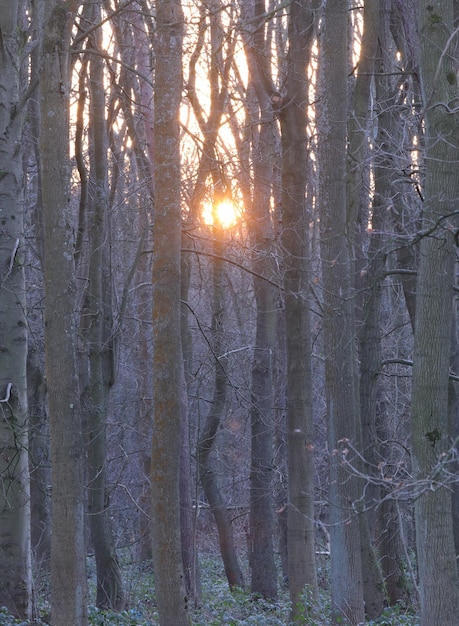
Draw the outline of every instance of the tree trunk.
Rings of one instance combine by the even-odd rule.
[[[0,6],[0,269],[0,471],[2,486],[0,493],[0,606],[5,605],[17,618],[28,619],[32,618],[32,587],[30,521],[30,495],[28,462],[27,383],[26,369],[27,349],[26,297],[24,267],[24,185],[22,153],[24,109],[20,104],[21,39],[23,34],[19,25],[23,10],[22,1],[1,1]]]
[[[208,178],[212,175],[212,183],[217,190],[221,187],[223,170],[219,171],[218,157],[216,153],[216,144],[227,100],[228,86],[228,72],[231,64],[235,38],[228,37],[228,31],[222,25],[220,0],[214,0],[209,4],[200,6],[200,29],[195,49],[190,56],[188,75],[187,94],[203,136],[203,144],[188,212],[183,225],[182,236],[183,249],[188,247],[193,238],[189,235],[199,222],[203,201],[208,191]],[[202,432],[197,443],[198,473],[207,498],[215,519],[219,536],[220,549],[230,589],[244,586],[243,576],[238,562],[231,520],[219,488],[210,457],[219,425],[226,407],[226,375],[222,370],[218,357],[223,352],[221,332],[221,308],[223,271],[222,264],[216,260],[212,268],[212,277],[214,309],[212,315],[212,324],[215,335],[214,351],[216,356],[214,397]],[[181,277],[182,317],[182,345],[186,385],[189,392],[192,352],[192,338],[188,323],[188,302],[193,255],[182,252]],[[205,34],[210,29],[211,58],[208,77],[210,90],[209,115],[205,120],[203,105],[200,101],[196,83],[196,68],[203,46]],[[193,586],[197,595],[200,587],[196,558],[196,549],[194,545],[191,566],[195,574]],[[182,465],[189,482],[191,477],[189,460],[182,457]],[[220,233],[216,225],[216,249],[221,247]],[[183,434],[185,451],[189,446],[188,431]],[[189,519],[187,526],[194,528],[195,520]],[[225,53],[225,40],[229,49]],[[186,484],[184,475],[181,483]]]
[[[275,564],[273,539],[274,531],[273,506],[274,405],[273,360],[276,347],[277,313],[277,299],[275,289],[271,282],[275,276],[276,270],[274,261],[275,253],[274,232],[270,208],[272,191],[274,158],[278,141],[272,107],[265,90],[256,81],[256,89],[259,107],[259,127],[253,130],[254,141],[252,146],[253,170],[253,189],[251,206],[249,212],[248,226],[251,248],[251,266],[254,273],[254,290],[256,306],[256,333],[252,366],[251,406],[250,410],[251,432],[250,515],[249,548],[249,561],[251,572],[251,591],[273,600],[277,597],[277,573]]]
[[[190,445],[190,427],[188,397],[187,386],[184,374],[182,385],[182,423],[180,465],[180,495],[182,558],[184,571],[186,591],[192,605],[196,608],[200,605],[201,593],[200,574],[197,551],[196,520],[197,512],[193,505],[193,498],[194,476],[192,470],[192,459]],[[181,318],[183,323],[183,314]]]
[[[76,347],[77,326],[75,297],[76,293],[74,254],[74,217],[70,200],[69,137],[69,41],[76,3],[46,0],[42,50],[42,69],[40,79],[41,127],[40,145],[45,238],[45,335],[46,367],[50,420],[52,476],[51,608],[51,619],[53,626],[85,626],[87,622],[87,588],[85,564],[84,519],[84,462]]]
[[[327,408],[330,475],[329,501],[330,505],[331,575],[332,608],[333,622],[354,625],[364,621],[359,518],[356,508],[358,496],[357,481],[349,472],[346,464],[352,460],[347,446],[348,440],[355,445],[358,440],[359,414],[355,345],[353,276],[350,245],[353,238],[354,223],[347,223],[346,204],[346,124],[348,111],[347,80],[347,37],[348,3],[341,0],[328,0],[324,9],[322,26],[319,97],[320,101],[319,132],[320,186],[319,190],[324,312],[325,377]]]
[[[190,255],[181,252],[181,340],[183,360],[182,427],[181,464],[180,495],[181,502],[182,552],[186,586],[188,592],[196,607],[200,604],[201,587],[196,536],[197,508],[193,509],[193,487],[196,488],[193,482],[192,461],[190,439],[190,419],[189,404],[191,379],[192,343],[192,337],[189,325],[188,312],[188,301],[191,273],[191,260]],[[182,225],[182,248],[187,246]]]
[[[275,238],[270,206],[272,198],[274,166],[278,140],[271,91],[273,86],[269,61],[267,33],[263,23],[265,0],[248,0],[242,5],[243,17],[248,22],[245,34],[247,63],[249,70],[249,87],[253,87],[257,98],[247,102],[248,114],[252,128],[252,135],[253,189],[251,193],[249,178],[246,174],[242,191],[246,203],[250,206],[248,224],[251,247],[251,264],[254,275],[254,291],[257,310],[255,343],[252,366],[252,387],[250,416],[251,424],[250,524],[249,540],[249,562],[251,570],[251,591],[273,600],[277,595],[277,575],[274,557],[273,535],[274,527],[273,510],[274,402],[273,362],[276,343],[277,296],[271,281],[275,276]]]
[[[121,611],[124,607],[124,597],[120,570],[115,550],[110,526],[109,505],[106,486],[107,474],[107,444],[106,440],[107,412],[110,388],[113,384],[113,372],[111,292],[111,280],[109,258],[111,253],[109,225],[107,219],[107,146],[105,114],[104,59],[96,54],[90,57],[89,70],[90,106],[90,168],[88,232],[89,236],[89,265],[86,295],[87,308],[84,312],[86,336],[88,343],[89,381],[86,399],[88,404],[86,429],[88,460],[88,508],[92,542],[96,560],[97,582],[96,602],[98,607]],[[90,47],[97,51],[101,49],[102,32],[99,28],[90,35]],[[93,4],[91,22],[96,24],[101,18],[100,5]]]
[[[450,435],[454,441],[459,441],[459,384],[457,380],[450,379],[449,384],[449,407]],[[451,371],[455,373],[459,372],[459,313],[457,301],[456,301],[453,311],[452,343],[451,356]],[[452,486],[452,508],[454,536],[456,555],[459,555],[459,484],[457,483]],[[454,26],[456,29],[459,25],[459,0],[454,0]],[[458,59],[459,47],[459,42],[457,36],[453,42],[455,58]],[[459,462],[456,466],[456,471],[459,471]]]
[[[181,408],[183,368],[180,327],[180,254],[181,246],[180,157],[179,110],[182,86],[182,58],[183,16],[180,0],[159,0],[156,5],[155,51],[156,55],[154,105],[154,166],[156,201],[154,212],[154,250],[152,274],[153,292],[153,400],[154,425],[152,451],[152,535],[156,598],[161,626],[187,626],[190,622],[184,579],[181,549],[179,480],[180,474]]]
[[[38,361],[38,356],[34,347],[29,351],[27,365],[27,383],[29,414],[29,440],[30,493],[31,507],[31,538],[34,568],[35,572],[45,571],[49,573],[50,559],[51,525],[49,484],[50,486],[49,437],[49,424],[47,412],[46,391],[46,385],[41,365]]]
[[[391,427],[385,401],[381,401],[381,368],[382,358],[381,335],[381,316],[382,294],[386,258],[389,241],[385,234],[388,229],[389,207],[397,202],[395,177],[403,166],[395,161],[403,141],[396,117],[400,109],[399,99],[400,95],[399,78],[394,78],[395,61],[393,51],[393,42],[390,32],[390,18],[391,0],[384,0],[380,5],[379,38],[380,46],[375,75],[375,92],[377,102],[384,103],[378,116],[378,130],[374,150],[374,191],[370,238],[368,249],[368,266],[365,273],[366,295],[362,312],[362,325],[359,336],[361,361],[360,399],[361,403],[363,455],[373,470],[381,460],[390,466],[396,435]],[[387,490],[372,489],[373,506],[384,497],[377,509],[377,528],[380,533],[378,550],[379,560],[388,602],[393,606],[399,601],[409,602],[407,582],[405,575],[400,530],[399,508],[395,500],[390,498],[390,483]]]
[[[421,71],[424,95],[426,162],[423,221],[425,232],[420,245],[420,261],[417,286],[412,402],[413,467],[419,484],[415,505],[416,534],[422,626],[437,624],[452,626],[457,623],[459,607],[459,587],[452,524],[451,491],[441,483],[445,477],[440,467],[451,444],[448,419],[448,387],[451,349],[452,295],[456,254],[454,234],[457,228],[457,218],[449,217],[456,209],[459,187],[456,164],[459,152],[459,114],[450,111],[450,103],[455,103],[457,95],[457,78],[451,55],[453,23],[453,3],[449,0],[443,0],[433,3],[420,0],[419,21],[421,44]]]
[[[250,415],[251,423],[251,451],[249,559],[251,571],[251,591],[273,601],[277,596],[277,577],[273,545],[274,524],[273,515],[273,436],[274,432],[273,411],[272,353],[275,347],[276,313],[276,301],[272,285],[257,275],[254,280],[257,308],[256,335],[252,368],[252,386]],[[270,258],[266,257],[260,265],[256,262],[252,265],[260,274],[265,271],[259,266],[271,263]]]
[[[223,263],[222,259],[223,249],[222,237],[225,235],[216,223],[214,231],[216,237],[212,270],[213,296],[212,329],[214,339],[213,350],[216,361],[215,368],[215,380],[213,397],[203,430],[200,435],[197,447],[197,452],[199,476],[205,495],[215,519],[219,538],[220,550],[228,583],[231,589],[244,587],[243,575],[238,561],[232,526],[227,507],[221,494],[210,456],[222,419],[225,415],[227,403],[226,399],[228,378],[225,369],[225,363],[227,359],[221,356],[225,350],[222,338],[224,311],[224,288]]]
[[[378,381],[375,371],[378,366],[379,318],[379,308],[382,274],[381,259],[382,251],[380,245],[382,239],[376,223],[382,218],[377,198],[372,215],[375,222],[375,232],[368,235],[369,201],[365,183],[368,176],[369,138],[369,112],[371,108],[370,94],[378,45],[378,33],[380,0],[365,0],[363,14],[363,30],[348,126],[349,145],[348,150],[347,206],[350,237],[354,236],[356,263],[354,273],[357,288],[361,288],[361,297],[356,299],[359,334],[361,372],[360,387],[361,435],[357,443],[361,446],[365,461],[360,464],[364,474],[370,474],[377,465],[376,406],[376,396]],[[360,514],[362,577],[366,619],[376,619],[385,607],[384,585],[373,546],[370,524],[371,514],[364,507]],[[366,497],[365,504],[371,507],[375,494],[371,479],[365,486]],[[366,245],[370,248],[365,256]]]
[[[306,128],[307,120],[308,84],[307,75],[314,32],[314,19],[310,0],[292,3],[290,8],[289,25],[289,48],[287,58],[286,104],[281,115],[282,151],[282,230],[285,300],[287,375],[288,520],[288,573],[290,596],[292,602],[291,621],[295,623],[304,617],[308,607],[301,600],[306,587],[311,598],[317,598],[318,590],[315,561],[314,506],[314,460],[312,394],[311,331],[309,288],[309,217],[306,207],[306,192],[308,151]]]
[[[386,111],[390,114],[392,131],[385,136],[385,144],[392,146],[388,152],[390,159],[391,196],[394,207],[393,213],[397,219],[396,228],[399,239],[396,251],[398,266],[404,271],[399,275],[413,331],[414,331],[416,291],[416,271],[418,263],[418,245],[407,245],[407,239],[416,238],[417,231],[420,227],[420,208],[422,201],[422,195],[416,174],[416,166],[413,167],[411,154],[415,136],[419,146],[423,149],[422,121],[419,116],[418,121],[411,132],[407,134],[404,127],[399,121],[403,118],[407,100],[420,111],[420,103],[422,99],[420,87],[419,57],[420,53],[419,34],[416,21],[412,18],[417,14],[418,0],[397,0],[390,2],[390,28],[400,60],[393,61],[392,71],[402,69],[402,74],[392,96],[392,102],[398,105],[398,111],[389,102]],[[407,181],[400,178],[399,171],[410,171],[411,167],[413,172],[413,193],[409,194],[410,202],[406,202]],[[390,48],[381,47],[384,52],[390,53]],[[406,81],[405,76],[410,76],[410,80]]]
[[[50,571],[51,521],[50,490],[51,476],[50,470],[49,427],[47,393],[42,353],[37,345],[29,345],[27,371],[28,380],[27,384],[29,415],[29,459],[31,499],[31,535],[34,571]],[[38,97],[28,99],[27,108],[27,116],[30,135],[29,139],[37,170],[37,174],[34,189],[37,196],[30,210],[30,219],[34,226],[34,251],[38,258],[40,271],[44,270],[44,258],[43,208],[41,194],[41,180],[39,146],[40,124],[40,109]],[[41,27],[43,23],[43,7],[34,6],[34,15],[35,27],[31,36],[39,41]],[[37,77],[40,65],[40,51],[38,46],[32,50],[30,57],[30,76]],[[43,284],[41,284],[37,295],[38,299],[43,299]]]

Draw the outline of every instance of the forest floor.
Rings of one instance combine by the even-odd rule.
[[[192,626],[287,626],[289,613],[289,602],[288,591],[285,585],[281,584],[277,602],[270,602],[254,597],[248,591],[238,590],[231,593],[228,587],[219,555],[208,554],[202,558],[200,564],[202,589],[200,606],[192,611]],[[151,568],[148,564],[140,566],[125,561],[123,568],[127,609],[120,613],[99,610],[94,606],[95,596],[95,570],[93,560],[89,559],[88,564],[90,588],[89,626],[158,626],[159,622],[154,600],[154,583]],[[39,601],[40,619],[31,623],[13,619],[4,609],[0,609],[0,626],[47,626],[49,622],[49,603],[47,599],[47,583],[45,578],[40,588],[36,589]],[[326,575],[318,572],[322,582],[319,600],[315,603],[314,614],[307,618],[301,623],[311,626],[330,626],[330,598],[326,582]],[[398,606],[387,609],[379,619],[368,623],[368,626],[418,626],[419,622],[417,616],[411,611]]]

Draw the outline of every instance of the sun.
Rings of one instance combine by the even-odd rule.
[[[233,201],[229,198],[224,198],[215,205],[209,202],[204,205],[203,210],[203,216],[204,222],[208,225],[217,224],[224,228],[230,228],[237,223],[239,216],[239,212]]]

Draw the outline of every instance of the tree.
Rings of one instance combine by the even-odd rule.
[[[225,368],[228,359],[223,356],[226,351],[223,336],[225,316],[224,279],[224,263],[222,259],[224,243],[224,234],[222,226],[216,223],[213,228],[215,239],[213,250],[215,255],[212,262],[213,304],[211,328],[213,337],[212,348],[215,361],[215,378],[213,395],[205,423],[197,443],[197,456],[199,476],[205,495],[215,519],[219,538],[220,550],[228,583],[231,589],[244,587],[244,579],[237,555],[231,520],[228,510],[220,489],[215,471],[212,465],[211,453],[220,427],[227,410],[227,396],[228,374]]]
[[[24,187],[23,164],[24,85],[20,83],[24,38],[21,22],[25,3],[17,0],[0,3],[0,251],[0,473],[1,477],[0,504],[0,605],[6,606],[15,616],[25,619],[32,617],[32,590],[29,471],[28,467],[27,382],[26,370],[27,348],[26,296],[24,266]]]
[[[251,421],[250,528],[249,547],[249,558],[251,570],[251,590],[266,598],[275,599],[277,595],[277,580],[273,542],[274,527],[273,512],[273,436],[274,432],[273,411],[274,398],[273,391],[273,353],[275,349],[276,314],[277,305],[275,289],[269,280],[273,273],[273,231],[268,209],[269,205],[269,183],[271,176],[259,178],[262,170],[267,166],[260,160],[261,167],[256,168],[253,202],[250,220],[250,233],[252,250],[252,267],[255,273],[254,280],[254,290],[257,309],[256,334],[252,367],[252,382],[250,415]],[[260,148],[274,145],[267,136],[272,134],[272,128],[266,123],[259,136]]]
[[[361,366],[360,389],[363,453],[366,461],[365,470],[371,477],[367,490],[369,494],[367,505],[372,508],[378,503],[376,512],[370,512],[371,519],[377,522],[379,560],[388,602],[393,605],[400,601],[408,602],[408,588],[403,560],[403,548],[400,535],[399,503],[390,496],[391,485],[371,485],[379,462],[396,468],[397,459],[396,442],[397,434],[390,423],[388,404],[382,400],[382,325],[384,294],[384,278],[390,264],[388,252],[391,246],[391,238],[386,234],[390,226],[390,212],[386,209],[393,205],[403,214],[403,209],[400,205],[399,181],[398,172],[403,169],[403,127],[398,122],[403,100],[406,96],[405,76],[396,74],[395,70],[400,61],[395,58],[394,44],[390,30],[391,18],[391,0],[384,0],[378,7],[380,12],[378,40],[380,49],[376,59],[375,78],[375,93],[377,101],[386,104],[378,113],[378,131],[375,139],[372,160],[374,180],[374,191],[371,208],[371,230],[368,235],[367,262],[359,283],[362,287],[362,308],[359,338]],[[373,607],[378,602],[380,594],[373,591]]]
[[[308,149],[306,127],[308,116],[308,73],[314,30],[313,7],[311,1],[293,2],[290,8],[289,21],[285,104],[281,111],[282,159],[282,230],[285,300],[287,375],[288,535],[287,533],[289,587],[292,604],[291,621],[299,621],[304,610],[300,598],[306,586],[314,599],[318,593],[315,559],[313,456],[314,452],[312,403],[311,324],[309,291],[310,267],[309,223],[310,217],[306,208],[306,194]]]
[[[201,14],[196,46],[190,57],[187,87],[187,95],[203,137],[203,144],[190,202],[189,213],[185,219],[182,235],[183,247],[188,249],[190,237],[188,230],[192,230],[200,220],[200,213],[210,177],[213,190],[212,198],[215,211],[219,203],[229,191],[226,187],[223,168],[218,158],[217,141],[228,96],[228,79],[236,39],[227,35],[221,23],[220,4],[217,0],[211,8],[203,3],[200,8]],[[224,284],[224,264],[221,258],[224,250],[224,230],[215,215],[213,234],[212,286],[211,339],[213,354],[215,360],[213,396],[205,422],[197,442],[197,461],[199,478],[216,523],[221,554],[228,583],[231,589],[244,587],[244,579],[237,555],[233,528],[226,502],[219,485],[217,475],[212,463],[211,454],[215,447],[217,435],[227,408],[228,374],[225,370],[226,359],[222,356],[225,351],[224,332],[225,317]],[[204,47],[206,29],[210,31],[210,50],[209,79],[210,93],[209,112],[207,117],[197,89],[197,64]],[[188,306],[182,306],[182,342],[185,373],[188,391],[190,387],[192,348],[188,317]],[[182,252],[182,300],[188,304],[193,256]]]
[[[125,495],[137,501],[138,507],[129,507],[129,526],[136,525],[140,534],[136,552],[140,561],[150,560],[152,551],[150,525],[151,486],[150,482],[151,460],[152,405],[151,392],[152,370],[151,330],[151,250],[152,233],[151,222],[154,194],[153,167],[153,125],[152,32],[153,12],[137,11],[137,3],[129,3],[125,10],[114,13],[110,23],[113,34],[114,56],[120,63],[106,59],[105,63],[110,79],[110,89],[106,99],[108,109],[106,123],[108,132],[110,156],[109,165],[108,204],[110,231],[114,238],[111,257],[113,304],[119,296],[120,307],[112,311],[115,329],[112,345],[119,347],[112,354],[117,375],[110,396],[110,407],[125,407],[129,419],[123,419],[124,429],[113,428],[108,431],[134,462],[126,463],[126,472],[121,470],[127,481]],[[138,401],[127,407],[125,401],[127,384]],[[116,270],[120,263],[127,269],[120,274]],[[123,362],[136,364],[133,368],[122,367]],[[111,415],[116,422],[117,416],[115,410]],[[120,502],[114,499],[112,509]]]
[[[152,534],[156,597],[161,626],[185,626],[190,623],[184,579],[181,550],[179,480],[180,474],[181,408],[183,367],[180,326],[181,322],[180,285],[181,211],[179,110],[182,84],[182,56],[183,16],[180,0],[160,0],[156,6],[156,30],[154,43],[156,56],[154,104],[154,167],[155,184],[153,282],[153,412],[154,426],[152,452]]]
[[[87,585],[85,564],[84,513],[84,460],[76,345],[77,328],[76,309],[74,218],[70,194],[69,141],[69,95],[70,91],[69,58],[70,34],[78,3],[55,0],[46,0],[41,55],[42,63],[39,92],[41,112],[40,146],[45,243],[45,334],[46,372],[49,404],[52,470],[51,619],[53,626],[85,626],[87,622]]]
[[[412,422],[413,465],[419,485],[415,505],[416,534],[422,626],[437,624],[448,626],[456,623],[459,607],[459,587],[452,524],[451,493],[442,483],[442,465],[448,458],[451,442],[448,418],[448,390],[451,347],[452,307],[452,293],[456,255],[454,233],[457,228],[456,208],[459,195],[459,182],[456,165],[459,152],[459,115],[456,110],[457,79],[451,50],[458,32],[454,30],[453,1],[443,0],[433,3],[423,0],[419,4],[419,29],[421,40],[421,75],[422,79],[425,127],[425,161],[426,167],[420,260],[418,273],[413,367]]]
[[[377,357],[376,347],[379,334],[378,292],[371,288],[381,280],[377,270],[378,234],[370,233],[368,242],[368,225],[370,203],[366,185],[369,169],[369,113],[371,109],[370,93],[374,78],[375,58],[379,43],[378,36],[380,1],[365,0],[362,14],[363,27],[357,64],[348,124],[348,142],[347,210],[350,242],[354,244],[356,261],[354,268],[356,288],[368,286],[355,301],[357,310],[356,324],[360,333],[359,354],[361,365],[360,390],[361,437],[358,443],[364,455],[366,472],[376,466],[376,437],[376,392],[378,381],[374,374],[374,368]],[[372,619],[379,616],[385,605],[384,586],[372,543],[367,510],[362,510],[360,514],[361,548],[363,587],[366,617]],[[376,227],[379,216],[376,204],[373,214]],[[367,500],[371,500],[372,486],[367,487]],[[367,270],[364,259],[368,248],[369,265]]]
[[[100,54],[102,46],[102,29],[96,29],[89,36],[89,79],[90,103],[89,136],[90,159],[89,194],[87,221],[89,244],[88,277],[82,314],[83,334],[87,344],[87,355],[88,379],[84,390],[88,463],[88,513],[97,572],[97,587],[96,602],[98,607],[121,611],[124,606],[124,596],[119,565],[114,547],[110,524],[107,488],[107,415],[110,389],[114,381],[111,291],[112,277],[109,269],[111,249],[109,242],[108,204],[107,137],[105,114],[104,59]],[[101,19],[100,4],[89,5],[89,22],[97,24]]]
[[[358,489],[356,479],[348,474],[346,463],[350,451],[347,443],[359,441],[359,410],[355,345],[352,248],[354,223],[348,221],[346,197],[346,157],[348,104],[347,65],[347,35],[348,3],[337,0],[328,0],[323,11],[320,65],[319,151],[320,167],[320,187],[319,192],[324,313],[325,379],[327,410],[328,444],[330,456],[329,488],[332,608],[334,623],[358,624],[364,620],[359,519],[357,512]]]
[[[253,23],[253,32],[248,42],[249,87],[253,87],[259,104],[249,111],[253,127],[251,148],[252,152],[253,186],[250,203],[247,208],[247,223],[251,249],[251,262],[256,310],[256,329],[252,367],[252,378],[250,416],[251,430],[250,510],[249,559],[251,574],[251,591],[274,600],[277,596],[277,575],[274,557],[273,533],[274,529],[273,508],[273,472],[274,400],[273,363],[276,346],[277,293],[272,283],[276,273],[274,228],[270,207],[272,194],[276,148],[278,142],[274,112],[269,92],[265,86],[270,80],[269,56],[267,52],[270,39],[262,19],[265,9],[265,2],[256,0],[244,9],[250,11],[247,16]]]

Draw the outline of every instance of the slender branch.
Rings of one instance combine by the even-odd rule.
[[[111,61],[120,65],[125,69],[130,72],[142,79],[151,86],[153,87],[153,83],[151,79],[143,74],[133,67],[126,64],[119,59],[107,53],[102,51],[89,48],[80,48],[76,49],[72,49],[70,54],[82,54],[86,55],[89,54],[101,57],[108,61]]]
[[[218,255],[211,253],[197,250],[193,249],[182,248],[182,252],[195,253],[195,254],[205,256],[222,260],[256,277],[266,281],[280,290],[283,291],[283,287],[277,283],[256,272],[237,262],[226,257],[222,257]]]
[[[115,10],[108,15],[103,19],[90,27],[79,35],[74,39],[73,46],[75,46],[88,37],[91,33],[99,28],[112,19],[116,15],[120,13],[136,0],[128,0],[125,2]],[[76,52],[73,49],[72,52]]]
[[[443,60],[446,55],[449,48],[454,38],[458,35],[459,31],[459,27],[452,32],[445,45],[441,53],[433,80],[432,85],[432,92],[425,105],[421,113],[421,119],[423,118],[428,108],[430,108],[430,104],[433,98],[438,82],[440,73],[442,66]],[[456,111],[448,111],[453,113]]]
[[[413,361],[406,359],[396,358],[392,358],[390,359],[386,359],[381,363],[381,367],[383,367],[390,364],[398,364],[407,366],[412,367],[413,365]],[[456,382],[459,382],[459,375],[457,375],[450,371],[449,375],[449,379]]]

